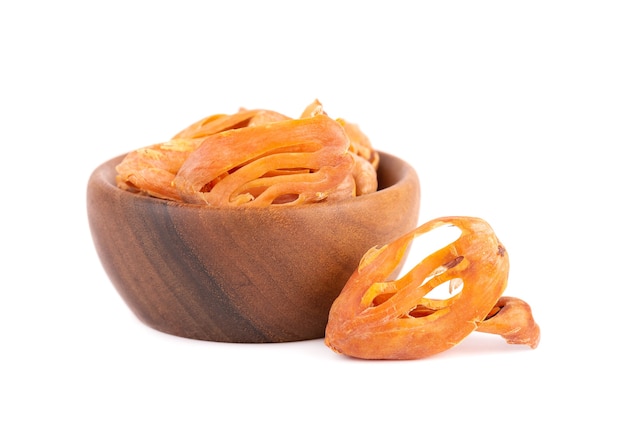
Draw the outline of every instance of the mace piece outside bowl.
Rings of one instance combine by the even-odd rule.
[[[265,208],[220,208],[167,201],[119,189],[115,182],[115,167],[124,156],[114,158],[96,168],[89,180],[87,190],[87,212],[94,245],[107,275],[125,302],[140,320],[154,329],[177,336],[211,341],[256,343],[297,341],[323,337],[331,305],[357,267],[362,255],[373,246],[386,243],[416,227],[420,200],[419,177],[410,165],[397,157],[380,152],[379,191],[337,202],[287,207],[276,205]]]

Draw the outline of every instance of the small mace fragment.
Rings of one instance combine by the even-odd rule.
[[[359,265],[332,306],[326,330],[325,344],[337,353],[364,359],[415,359],[427,357],[444,351],[455,346],[474,330],[501,335],[511,344],[525,344],[534,349],[539,343],[540,331],[533,318],[529,305],[515,297],[501,297],[508,281],[509,261],[507,252],[489,225],[482,219],[470,217],[442,217],[426,223],[385,246],[372,248],[363,256]],[[460,237],[451,243],[428,256],[396,281],[388,277],[400,266],[413,239],[432,230],[444,226],[457,226],[461,231]],[[429,298],[429,293],[442,284],[449,284],[451,297],[445,299]]]

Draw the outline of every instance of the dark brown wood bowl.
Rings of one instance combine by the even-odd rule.
[[[130,308],[141,321],[159,331],[188,338],[224,342],[283,342],[323,338],[330,307],[357,266],[363,254],[372,246],[386,243],[416,227],[420,200],[420,188],[417,174],[407,162],[385,153],[380,153],[378,192],[334,203],[319,203],[296,207],[242,208],[220,208],[171,202],[122,190],[115,185],[115,167],[124,157],[114,158],[95,169],[88,182],[87,193],[88,218],[95,247],[105,270],[114,286]]]

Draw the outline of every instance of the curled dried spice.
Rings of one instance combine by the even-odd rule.
[[[501,336],[510,344],[524,344],[534,348],[538,347],[540,336],[540,329],[533,319],[531,309],[529,305],[521,299],[513,297],[501,297],[492,310],[484,320],[478,324],[477,331],[482,332],[496,334]]]
[[[223,131],[264,124],[276,121],[288,120],[288,117],[273,111],[261,109],[249,110],[243,108],[234,114],[214,114],[198,121],[192,124],[174,136],[173,139],[181,139],[192,138],[194,139],[203,138]]]
[[[349,122],[341,118],[335,119],[343,128],[350,142],[348,150],[353,157],[355,162],[352,175],[355,181],[356,190],[356,196],[370,193],[376,191],[378,186],[377,176],[377,172],[379,161],[379,154],[373,147],[369,139],[360,129],[358,125]],[[324,110],[322,104],[317,99],[307,106],[301,115],[301,118],[312,117],[322,114],[327,115]]]
[[[354,163],[353,157],[347,152],[349,140],[339,124],[327,116],[321,114],[310,118],[284,120],[261,126],[252,126],[233,131],[225,131],[205,138],[201,146],[193,152],[182,166],[173,182],[184,202],[234,206],[246,204],[250,206],[265,206],[276,203],[287,204],[297,204],[324,200],[332,193],[340,190],[345,198],[355,195],[354,186],[341,186],[351,175]]]
[[[469,217],[444,217],[428,222],[387,245],[370,249],[363,257],[358,267],[331,308],[324,342],[337,353],[364,359],[415,359],[430,356],[453,347],[475,330],[501,335],[510,343],[527,344],[533,348],[538,345],[540,332],[526,303],[511,297],[501,297],[507,283],[509,267],[508,254],[488,224],[481,219]],[[387,280],[401,263],[413,239],[436,228],[450,225],[458,227],[462,232],[458,239],[428,256],[399,279]],[[451,297],[445,299],[429,298],[431,291],[443,284],[449,284]]]
[[[128,154],[117,167],[117,183],[120,188],[164,199],[217,206],[263,206],[279,204],[288,205],[337,200],[374,192],[378,186],[377,176],[378,154],[358,127],[341,119],[333,120],[325,112],[320,102],[316,100],[306,107],[299,119],[293,119],[274,111],[259,109],[249,110],[241,108],[236,114],[215,114],[198,121],[179,132],[168,142],[140,149]]]
[[[130,152],[116,168],[117,172],[116,181],[118,186],[122,189],[137,192],[141,192],[154,197],[171,200],[179,200],[179,194],[172,183],[180,168],[190,155],[200,144],[200,140],[190,139],[174,139],[165,143],[157,144]]]

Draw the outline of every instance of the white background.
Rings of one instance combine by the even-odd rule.
[[[348,1],[170,2],[61,2],[3,2],[0,9],[0,140],[2,144],[2,179],[0,331],[0,436],[1,442],[222,441],[421,441],[624,441],[624,350],[624,149],[626,145],[626,16],[622,1],[472,1],[454,2]],[[240,106],[266,108],[294,116],[317,97],[330,115],[358,123],[377,148],[408,160],[419,173],[422,189],[421,222],[443,215],[473,215],[487,219],[509,251],[512,267],[506,293],[528,301],[542,330],[542,341],[536,350],[507,345],[501,339],[474,333],[453,350],[424,360],[401,362],[358,361],[334,354],[319,340],[288,344],[238,345],[185,340],[156,332],[139,323],[113,289],[95,253],[86,220],[86,183],[94,167],[114,156],[170,137],[188,124],[210,114],[235,112]]]

